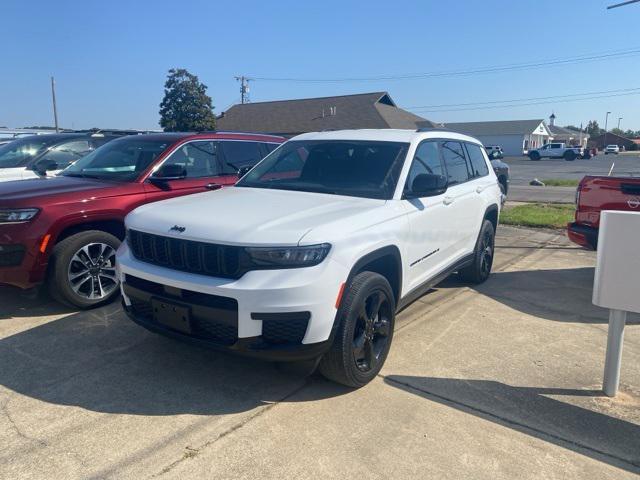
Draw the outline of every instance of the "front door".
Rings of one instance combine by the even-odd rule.
[[[183,166],[186,173],[186,178],[159,182],[153,181],[152,176],[145,184],[149,201],[155,201],[177,196],[208,191],[217,189],[221,184],[221,171],[218,157],[219,151],[219,142],[211,140],[200,140],[186,143],[177,149],[163,162],[162,166],[175,164]]]
[[[407,198],[403,195],[403,207],[407,213],[410,230],[406,254],[407,261],[404,266],[407,291],[411,291],[433,277],[446,267],[451,254],[455,232],[449,206],[443,201],[449,192],[440,195],[418,198]],[[435,140],[428,140],[423,142],[417,147],[410,169],[404,189],[405,194],[410,193],[413,180],[419,174],[429,174],[446,175],[441,159],[439,142]]]

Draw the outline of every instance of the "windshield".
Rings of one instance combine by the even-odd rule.
[[[405,143],[373,141],[349,141],[323,140],[321,141],[289,141],[270,154],[235,185],[239,187],[248,187],[303,191],[381,199],[392,199],[409,144]]]
[[[0,146],[0,168],[12,168],[25,166],[34,158],[45,150],[49,146],[59,141],[59,138],[49,138],[45,135],[39,136],[31,136],[15,140],[9,143]]]
[[[114,140],[102,146],[65,169],[61,174],[65,176],[70,176],[130,181],[134,181],[172,142],[168,140],[154,140],[137,138],[133,136]]]

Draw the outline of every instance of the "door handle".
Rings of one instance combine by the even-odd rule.
[[[205,188],[209,190],[216,190],[222,188],[222,185],[214,183],[209,183],[205,185]]]
[[[478,194],[483,192],[486,187],[484,186],[478,186],[476,189],[476,191]]]
[[[450,196],[443,198],[443,204],[445,205],[449,205],[453,203],[455,199],[453,198],[455,197],[448,197]]]

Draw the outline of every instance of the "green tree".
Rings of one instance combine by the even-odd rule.
[[[598,136],[601,134],[601,130],[596,120],[593,120],[589,121],[585,130],[592,137]]]
[[[215,129],[215,116],[213,112],[212,99],[206,94],[207,86],[201,83],[196,75],[191,74],[185,69],[170,69],[165,84],[164,97],[160,105],[160,125],[166,131],[202,131]]]
[[[615,127],[611,129],[610,132],[617,135],[624,136],[624,131],[621,129]]]
[[[578,132],[584,132],[584,130],[579,127],[572,125],[568,125],[564,128]]]

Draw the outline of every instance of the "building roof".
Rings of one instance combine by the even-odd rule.
[[[289,136],[314,131],[366,128],[387,128],[414,129],[420,126],[436,126],[432,122],[397,107],[387,92],[374,92],[350,95],[251,103],[234,105],[217,119],[217,128],[226,131],[242,131],[265,132]]]
[[[482,122],[473,122],[451,123],[446,123],[444,127],[472,136],[495,135],[526,135],[534,133],[549,135],[549,131],[543,119],[535,119],[531,120],[490,121]],[[544,132],[536,132],[542,124]]]
[[[582,138],[589,138],[589,134],[585,132],[581,132],[574,130],[566,128],[553,125],[546,125],[551,134],[555,136],[560,135],[570,136],[577,137],[582,135]]]

